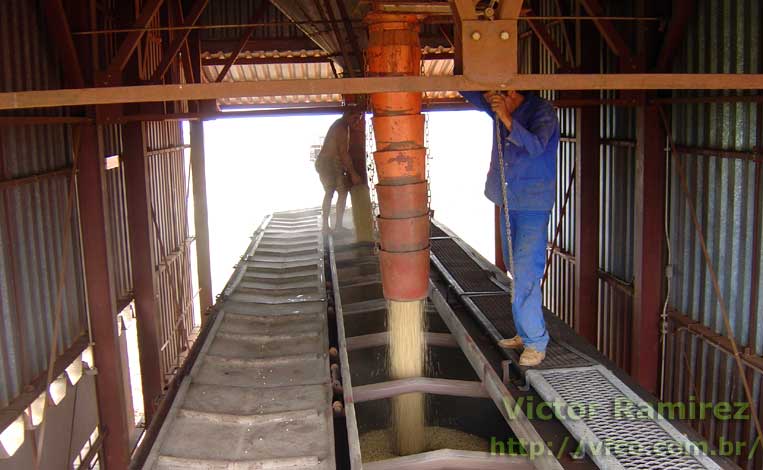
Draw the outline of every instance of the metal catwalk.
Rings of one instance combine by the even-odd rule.
[[[547,360],[537,369],[518,368],[515,354],[496,348],[495,340],[514,335],[507,292],[508,278],[445,227],[434,221],[431,228],[432,272],[427,309],[426,349],[430,364],[424,377],[392,381],[386,372],[386,303],[382,294],[376,246],[351,242],[352,235],[322,237],[316,209],[274,214],[263,222],[217,303],[216,316],[153,444],[144,469],[262,469],[266,468],[380,470],[395,469],[630,469],[634,468],[697,469],[733,468],[726,461],[708,457],[690,441],[694,438],[682,425],[662,419],[619,420],[611,414],[612,401],[626,399],[640,406],[655,401],[549,311],[545,314],[552,339]],[[373,460],[361,437],[368,432],[389,429],[389,400],[396,395],[418,391],[427,395],[429,425],[456,429],[484,439],[490,446],[479,451],[436,447],[416,455]],[[618,453],[612,444],[623,441],[648,448],[656,442],[671,443],[686,451],[679,455]],[[546,420],[533,415],[523,403],[553,403],[555,414]],[[567,411],[575,406],[598,407],[599,413],[573,420]],[[508,447],[512,441],[521,444],[513,454]]]

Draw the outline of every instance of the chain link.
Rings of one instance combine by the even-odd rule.
[[[368,118],[366,121],[366,147],[367,151],[366,156],[366,163],[368,182],[370,189],[371,208],[373,215],[373,229],[375,234],[378,233],[378,224],[377,220],[379,213],[378,197],[375,188],[377,182],[376,175],[376,168],[373,154],[375,151],[375,137],[373,131],[372,121]]]
[[[429,122],[429,115],[425,113],[424,142],[425,147],[426,151],[426,165],[425,167],[426,171],[425,176],[427,183],[427,209],[430,210],[431,208],[431,170],[432,154],[430,150]]]
[[[514,296],[514,287],[515,275],[514,264],[513,245],[511,235],[511,228],[509,214],[507,190],[507,184],[504,165],[503,154],[503,148],[501,134],[501,124],[497,114],[494,119],[495,125],[495,132],[498,155],[499,159],[501,183],[503,203],[503,209],[505,220],[505,235],[507,243],[508,259],[509,264],[508,269],[512,279],[509,289],[509,296],[513,302]]]

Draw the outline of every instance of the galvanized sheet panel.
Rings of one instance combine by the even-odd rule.
[[[569,255],[574,255],[575,247],[575,195],[574,182],[570,177],[575,166],[576,152],[576,110],[572,108],[558,108],[557,112],[561,138],[557,158],[556,203],[551,212],[548,229],[549,245],[553,242],[557,226],[561,223],[560,233],[556,241],[557,249],[562,251],[552,253],[543,293],[543,305],[562,319],[571,327],[574,323],[574,306],[575,292],[574,259]],[[557,73],[557,66],[545,48],[539,44],[535,34],[523,38],[520,42],[520,72],[525,73],[537,73],[550,74]],[[570,53],[562,31],[563,23],[539,20],[562,53],[566,56]],[[538,3],[535,13],[540,16],[555,16],[560,15],[555,1],[545,0]],[[560,94],[556,91],[543,90],[539,92],[540,96],[550,100],[557,99]],[[568,188],[570,188],[569,198],[564,214],[562,208]],[[520,22],[521,32],[530,30],[526,23]]]
[[[633,276],[635,173],[635,146],[631,147],[622,144],[632,141],[628,135],[633,133],[635,129],[633,110],[613,107],[603,107],[602,120],[604,124],[602,131],[606,138],[617,139],[618,143],[602,145],[600,160],[600,243],[599,264],[601,269],[623,280],[630,281]]]
[[[269,0],[215,0],[209,2],[200,21],[201,24],[210,25],[223,25],[247,23],[254,19],[254,15],[265,4],[270,4]],[[278,23],[255,28],[252,37],[253,41],[259,38],[306,38],[296,25],[290,24],[284,24],[289,20],[272,4],[267,6],[263,15],[256,19],[257,23]],[[239,40],[247,29],[239,27],[240,28],[212,28],[202,30],[200,34],[202,39]]]
[[[753,263],[761,259],[761,253],[752,253],[753,236],[760,219],[754,213],[755,189],[755,174],[760,163],[707,155],[681,155],[694,204],[729,313],[733,332],[738,342],[743,345],[751,345],[757,354],[763,354],[763,341],[750,342],[751,323],[759,323],[763,314],[763,305],[750,306],[752,290],[760,291],[763,287],[752,279]],[[760,2],[754,0],[732,1],[699,1],[693,21],[689,23],[685,45],[674,64],[674,71],[701,73],[761,73],[760,17],[763,12]],[[673,167],[671,171],[671,201],[670,214],[671,246],[675,265],[671,304],[720,334],[725,332],[720,306],[714,293],[685,198],[680,188],[677,170]],[[756,130],[760,116],[754,103],[675,104],[672,110],[673,136],[679,146],[746,151],[752,150],[760,141]],[[700,92],[675,92],[676,96],[698,96]]]
[[[161,351],[161,368],[166,381],[170,379],[182,359],[181,355],[190,345],[190,340],[197,326],[194,322],[194,296],[190,266],[190,241],[187,217],[189,186],[188,162],[183,147],[182,131],[179,122],[151,122],[142,124],[148,152],[146,157],[148,164],[150,200],[153,219],[151,223],[154,251],[154,264],[157,274],[157,293],[159,297],[159,324]]]
[[[59,275],[62,271],[64,280],[61,316],[61,331],[58,341],[58,352],[62,352],[87,328],[80,259],[78,220],[75,206],[70,220],[64,220],[69,183],[68,175],[57,175],[19,186],[0,189],[0,306],[0,362],[0,407],[7,405],[27,385],[47,368]],[[14,0],[4,7],[0,20],[0,43],[13,53],[0,55],[0,91],[32,90],[61,87],[59,67],[51,52],[45,32],[39,2]],[[57,125],[0,127],[0,180],[30,176],[66,168],[71,162],[71,136],[67,126]],[[57,114],[50,110],[37,112],[20,112],[15,114]],[[63,246],[65,230],[69,232],[70,242]],[[66,265],[61,267],[65,254],[68,258]]]
[[[666,350],[666,375],[669,379],[664,386],[663,401],[670,403],[731,403],[735,415],[741,404],[746,403],[744,389],[733,357],[701,337],[671,321]],[[757,413],[760,417],[759,407],[754,407],[740,419],[720,419],[712,413],[708,413],[704,418],[695,413],[687,422],[712,444],[721,450],[723,443],[738,443],[743,446],[742,452],[727,456],[745,469],[759,469],[763,464],[763,451],[755,447],[756,433],[753,420],[749,418],[749,413]],[[763,374],[746,366],[745,373],[755,401],[761,403],[761,385]],[[754,451],[754,458],[747,458]]]

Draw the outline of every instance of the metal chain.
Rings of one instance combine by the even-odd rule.
[[[375,162],[373,158],[373,153],[375,150],[375,138],[372,125],[371,120],[366,120],[366,147],[367,151],[366,156],[366,163],[368,182],[370,189],[371,208],[374,216],[372,217],[373,229],[374,233],[378,233],[378,224],[377,220],[379,213],[378,197],[375,188],[376,182],[376,171]]]
[[[425,125],[424,130],[425,134],[424,139],[424,143],[426,150],[426,171],[425,176],[427,183],[427,209],[431,211],[431,165],[432,155],[430,149],[429,140],[429,115],[424,113],[425,117]]]
[[[501,126],[499,118],[496,114],[494,119],[495,125],[495,130],[497,149],[499,160],[503,205],[503,209],[505,221],[505,233],[508,255],[508,270],[511,276],[512,281],[509,287],[509,295],[512,302],[514,298],[514,289],[515,273],[514,266],[513,245],[511,237],[511,229],[508,204],[507,185],[504,166],[503,153],[503,148],[501,136]]]

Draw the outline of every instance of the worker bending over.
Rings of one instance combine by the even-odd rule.
[[[524,348],[519,361],[521,366],[536,366],[543,361],[549,338],[543,315],[540,283],[546,261],[547,229],[550,213],[555,201],[556,157],[559,140],[559,125],[555,111],[549,103],[533,93],[510,91],[506,94],[499,92],[462,92],[464,98],[499,121],[499,125],[494,126],[493,144],[490,168],[487,175],[485,195],[500,208],[501,232],[504,261],[509,261],[504,204],[508,205],[513,258],[514,295],[512,306],[517,335],[501,341],[499,345],[505,348],[516,349]],[[501,186],[499,150],[502,152],[506,184],[506,202]]]
[[[362,113],[360,109],[353,107],[348,107],[344,114],[331,125],[326,135],[320,152],[315,162],[315,167],[325,191],[322,207],[323,230],[329,230],[329,216],[334,192],[338,193],[336,213],[335,231],[343,229],[343,220],[347,196],[350,187],[361,182],[362,178],[354,168],[349,153],[350,129],[360,124]]]

